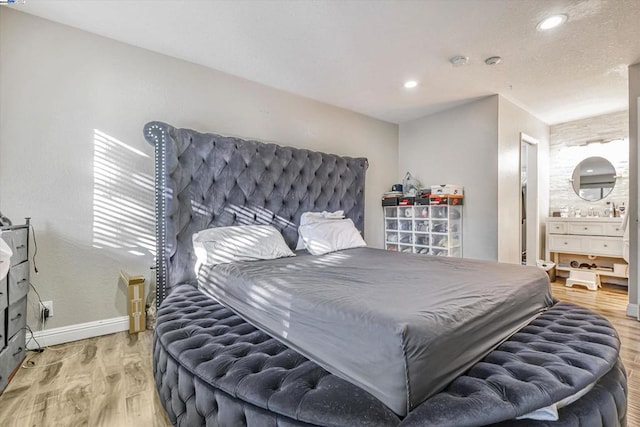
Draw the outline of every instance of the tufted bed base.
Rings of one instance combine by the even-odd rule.
[[[487,425],[508,426],[626,426],[626,373],[618,358],[619,342],[614,329],[605,319],[583,308],[561,302],[505,342],[443,391],[428,400],[401,419],[369,394],[332,374],[245,322],[235,314],[188,284],[177,287],[167,298],[159,310],[154,343],[154,373],[160,397],[172,423],[182,426],[399,426],[405,427],[433,425],[458,427]],[[512,419],[517,416],[574,393],[583,385],[596,381],[595,385],[584,397],[559,411],[560,420],[553,422]]]

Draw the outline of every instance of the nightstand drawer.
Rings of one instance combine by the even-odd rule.
[[[12,373],[14,369],[18,368],[20,363],[23,361],[26,354],[26,334],[22,333],[16,335],[11,339],[9,341],[5,350],[7,353],[7,357],[9,361],[9,370],[8,374]]]
[[[7,346],[0,350],[0,392],[6,387],[10,376],[15,370],[19,368],[20,363],[23,361],[26,354],[26,335],[24,333],[16,335],[13,339],[8,341]]]
[[[605,235],[605,223],[585,223],[576,222],[572,223],[568,223],[568,234],[593,235]]]
[[[589,253],[596,255],[608,255],[616,257],[622,257],[623,250],[622,249],[623,243],[621,239],[617,238],[592,238],[588,240],[589,248]]]
[[[583,240],[581,237],[577,237],[562,235],[549,235],[549,250],[557,252],[578,251],[583,251],[582,244]]]
[[[567,230],[567,224],[563,222],[557,222],[549,221],[547,224],[547,229],[548,233],[553,234],[566,234]]]
[[[29,269],[30,265],[27,261],[22,263],[11,268],[8,274],[8,296],[9,306],[15,303],[23,297],[27,295],[29,288]]]
[[[3,231],[0,236],[7,244],[11,248],[13,255],[11,258],[11,266],[19,264],[27,260],[28,256],[27,246],[28,230],[26,227],[21,229],[7,230]]]
[[[0,310],[1,310],[5,309],[8,305],[8,289],[7,287],[8,279],[6,276],[4,279],[0,280]]]
[[[7,338],[10,339],[19,331],[26,326],[26,320],[27,300],[26,296],[14,304],[9,306],[8,310],[7,323]],[[25,335],[24,331],[17,335]]]
[[[3,348],[5,349],[0,349],[0,391],[4,390],[8,383],[8,378],[12,371],[15,365],[11,365],[11,360],[9,356],[9,352],[7,347]]]
[[[6,316],[6,309],[0,309],[0,351],[5,347],[7,343],[6,328],[5,322]]]

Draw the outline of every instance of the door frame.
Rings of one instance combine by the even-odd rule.
[[[539,149],[539,141],[523,132],[520,132],[519,158],[518,162],[519,166],[519,200],[522,193],[522,181],[521,177],[522,165],[522,150],[523,144],[527,144],[527,185],[526,216],[527,220],[526,225],[526,237],[527,265],[537,266],[537,261],[541,256],[541,246],[539,204],[538,205],[539,195],[538,163]],[[519,233],[519,247],[522,251],[522,233]],[[520,215],[520,222],[522,217],[522,203],[520,203],[519,211]]]

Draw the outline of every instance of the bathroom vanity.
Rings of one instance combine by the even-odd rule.
[[[624,231],[622,218],[604,218],[600,217],[588,218],[554,218],[548,220],[546,226],[546,258],[556,263],[556,270],[560,272],[583,271],[587,270],[597,274],[599,280],[620,284],[625,284],[628,277],[628,266],[623,257],[623,239]]]

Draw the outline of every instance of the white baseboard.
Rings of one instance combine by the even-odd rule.
[[[627,315],[633,317],[638,318],[639,312],[639,308],[638,304],[633,304],[629,303],[627,306]]]
[[[34,332],[34,337],[42,347],[66,343],[83,339],[124,331],[129,329],[129,316],[120,317],[78,324],[49,329],[41,331]],[[39,347],[32,339],[27,346],[28,349],[34,349]],[[29,340],[29,335],[26,339]]]

